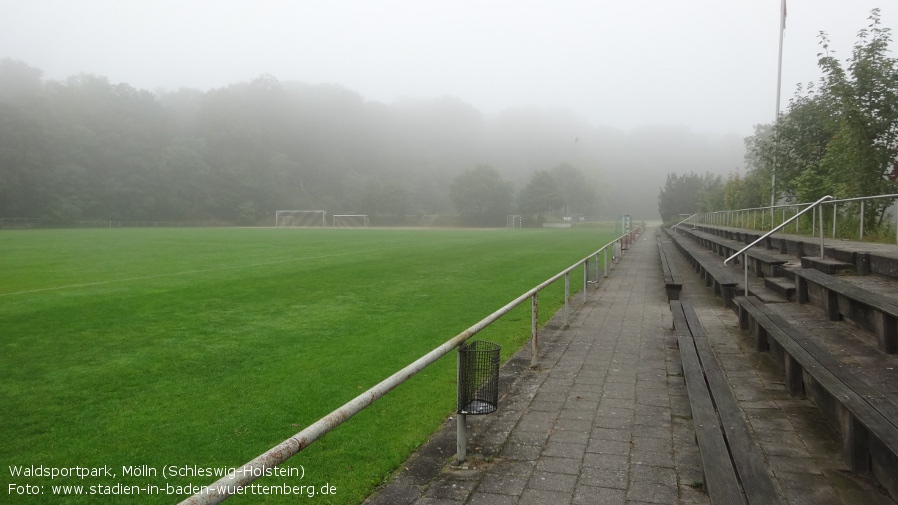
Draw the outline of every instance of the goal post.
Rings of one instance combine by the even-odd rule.
[[[507,222],[506,226],[509,228],[522,228],[522,215],[507,215]]]
[[[281,228],[307,228],[316,227],[318,228],[327,227],[326,211],[322,210],[278,210],[276,213],[276,227]]]
[[[335,228],[369,228],[370,225],[369,220],[369,216],[366,214],[341,214],[339,215],[333,215],[332,226]]]
[[[429,227],[433,226],[438,219],[440,214],[426,214],[422,216],[419,225],[425,227]]]

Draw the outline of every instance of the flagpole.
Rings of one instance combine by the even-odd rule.
[[[786,14],[786,0],[781,0],[779,41],[778,60],[777,82],[776,103],[776,112],[774,126],[779,119],[780,115],[781,90],[782,70],[782,62],[784,35]],[[778,136],[774,131],[774,162],[771,187],[771,226],[773,227],[773,220],[775,213],[773,208],[776,203],[776,176],[778,143]]]

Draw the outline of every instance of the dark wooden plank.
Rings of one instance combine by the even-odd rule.
[[[661,262],[662,272],[664,276],[666,284],[670,284],[674,283],[673,273],[670,266],[669,261],[664,249],[661,241],[659,239],[658,243],[660,260]]]
[[[677,269],[671,258],[671,253],[668,249],[670,242],[658,239],[659,253],[661,258],[662,270],[665,280],[665,289],[668,301],[679,300],[682,289],[682,283]]]
[[[807,280],[815,283],[823,287],[837,292],[855,300],[876,310],[880,310],[893,316],[898,316],[898,305],[885,297],[864,289],[851,283],[838,278],[813,269],[803,268],[790,269],[797,275]]]
[[[784,498],[774,485],[766,463],[758,446],[754,441],[747,421],[729,385],[724,372],[714,354],[706,333],[691,302],[682,302],[682,308],[698,354],[712,398],[716,406],[736,469],[748,502],[757,505],[786,503]]]
[[[686,384],[705,477],[705,486],[712,503],[719,504],[746,504],[723,434],[710,394],[686,318],[679,301],[671,301],[670,306],[678,341]]]
[[[872,320],[864,316],[855,316],[850,309],[845,316],[868,328],[872,327],[872,331],[877,336],[879,350],[884,353],[895,354],[898,350],[898,305],[891,299],[880,294],[869,291],[859,286],[813,269],[802,269],[793,270],[799,281],[799,294],[797,298],[800,303],[808,303],[808,282],[818,285],[823,289],[824,299],[824,312],[829,320],[839,320],[839,306],[837,294],[847,297],[855,304],[872,309]]]
[[[865,427],[894,454],[898,456],[898,419],[895,405],[848,370],[844,369],[831,354],[820,348],[802,333],[793,327],[781,316],[764,307],[760,302],[744,297],[737,297],[738,303],[746,309],[756,321],[767,329],[768,336],[775,339],[791,357],[798,361],[804,369],[808,373],[827,391],[855,416],[860,423]]]
[[[695,262],[716,281],[719,285],[731,287],[738,285],[739,281],[738,277],[727,270],[719,256],[708,253],[691,244],[686,239],[671,234],[672,239],[679,244],[678,248],[682,251]]]
[[[672,252],[670,248],[671,243],[667,241],[659,241],[659,245],[663,254],[669,270],[674,278],[675,282],[679,282],[679,272],[675,264],[671,259]]]
[[[719,247],[724,248],[727,252],[726,257],[740,250],[747,244],[739,241],[725,238],[697,230],[693,230],[682,226],[678,229],[693,237],[693,240],[699,243],[715,244]],[[781,265],[786,264],[788,260],[776,255],[771,254],[766,252],[762,249],[756,247],[745,251],[749,257],[771,265]]]
[[[858,396],[861,400],[884,417],[898,436],[898,406],[852,371],[844,367],[837,358],[825,349],[819,346],[813,339],[790,324],[784,317],[772,311],[769,315],[770,320],[785,331],[795,342],[803,348],[822,365]],[[898,452],[898,445],[893,448]]]

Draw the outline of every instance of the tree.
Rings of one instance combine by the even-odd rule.
[[[562,207],[562,211],[564,215],[569,215],[575,211],[582,214],[588,213],[593,208],[596,197],[596,192],[594,186],[588,182],[584,173],[578,168],[568,163],[564,163],[552,169],[551,173],[558,185],[563,202]]]
[[[694,173],[679,176],[675,173],[669,173],[665,185],[660,191],[658,198],[658,208],[663,221],[668,222],[675,220],[682,214],[690,215],[696,213],[699,209],[703,190],[706,184],[706,179],[699,175]]]
[[[184,89],[158,95],[95,75],[77,75],[63,81],[42,80],[40,71],[20,62],[0,59],[0,215],[93,220],[215,220],[252,222],[276,209],[324,209],[332,213],[357,211],[397,219],[407,213],[446,213],[455,203],[469,224],[502,225],[511,209],[515,188],[525,187],[535,168],[552,167],[521,195],[522,210],[543,217],[548,212],[593,214],[598,211],[596,191],[610,192],[602,201],[639,206],[649,178],[662,177],[655,167],[704,167],[718,163],[712,158],[677,162],[677,149],[691,143],[692,134],[658,145],[668,131],[649,137],[593,128],[572,114],[522,109],[486,119],[473,107],[455,98],[404,100],[390,104],[368,101],[357,93],[337,85],[312,85],[296,82],[283,83],[269,75],[208,91]],[[494,175],[471,185],[451,198],[453,176],[484,161],[501,162],[503,178]],[[622,167],[621,173],[640,173],[638,182],[624,176],[598,184],[605,164]],[[656,157],[639,163],[627,162],[633,152]],[[702,142],[701,153],[714,151]]]
[[[529,182],[521,191],[518,198],[518,207],[520,212],[531,216],[535,215],[537,223],[543,222],[547,213],[563,207],[564,203],[564,198],[562,189],[558,182],[549,171],[537,171],[531,177]]]
[[[873,9],[868,29],[861,30],[849,61],[848,72],[844,72],[837,59],[830,57],[821,59],[820,65],[825,74],[824,90],[840,104],[838,128],[821,162],[821,166],[834,189],[840,196],[863,196],[896,192],[898,182],[889,177],[893,165],[898,158],[898,59],[889,57],[890,30],[881,26],[879,9]],[[880,223],[890,202],[868,202],[867,228]]]
[[[809,202],[828,194],[843,198],[894,193],[898,187],[893,171],[898,160],[898,59],[889,57],[890,30],[881,26],[879,9],[871,11],[869,28],[860,31],[846,69],[829,51],[829,39],[821,33],[822,50],[818,64],[824,74],[817,86],[798,87],[786,113],[779,117],[774,125],[757,127],[754,135],[746,140],[746,160],[749,171],[745,180],[752,180],[756,189],[769,195],[769,188],[766,184],[775,169],[778,197],[787,201]],[[865,217],[867,230],[883,222],[888,201],[869,203]]]
[[[479,226],[499,226],[505,223],[506,217],[510,213],[513,197],[513,188],[510,182],[504,180],[496,169],[488,165],[479,165],[474,168],[466,170],[454,178],[449,187],[450,198],[458,212],[468,224]]]
[[[23,96],[34,95],[40,91],[43,84],[41,80],[42,70],[31,67],[21,61],[5,58],[0,61],[0,102],[10,102],[20,100]]]
[[[724,197],[724,208],[729,209],[737,209],[754,208],[762,206],[761,195],[765,193],[759,188],[764,186],[763,182],[759,173],[750,173],[742,178],[738,172],[730,175],[723,187]]]
[[[373,218],[378,215],[387,216],[395,222],[399,222],[408,210],[409,193],[402,184],[394,180],[386,180],[375,176],[366,181],[355,205],[361,205],[361,212]],[[355,210],[351,212],[359,212]]]

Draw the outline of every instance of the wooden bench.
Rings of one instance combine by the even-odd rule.
[[[728,270],[720,257],[703,251],[684,237],[673,234],[669,234],[679,250],[684,253],[690,263],[705,282],[706,286],[712,287],[714,294],[723,297],[725,307],[732,307],[732,300],[739,282],[738,276]]]
[[[764,459],[752,438],[751,432],[724,374],[715,357],[704,329],[691,303],[687,302],[671,301],[670,305],[695,427],[705,478],[705,486],[712,504],[776,504],[784,502],[773,484]]]
[[[728,257],[742,249],[747,244],[708,233],[681,226],[679,230],[704,247],[715,252],[724,257]],[[754,271],[757,277],[777,275],[776,268],[789,262],[783,256],[766,252],[763,248],[757,246],[745,251],[748,257],[750,270]],[[739,261],[743,261],[740,256]]]
[[[668,298],[668,301],[679,300],[682,288],[682,284],[678,270],[671,260],[672,256],[668,253],[667,246],[668,242],[659,239],[658,242],[662,271],[664,277],[666,294]]]
[[[833,321],[848,319],[862,326],[876,335],[879,351],[891,354],[898,353],[898,303],[882,295],[868,291],[852,283],[810,268],[797,268],[790,270],[796,277],[796,302],[807,303],[814,301],[823,308],[826,318]]]
[[[791,325],[787,320],[754,297],[739,296],[734,299],[739,308],[740,327],[754,330],[758,350],[770,349],[773,354],[782,357],[785,371],[785,383],[790,393],[797,396],[806,395],[811,398],[841,435],[843,454],[852,470],[858,472],[871,471],[894,498],[898,498],[898,413],[898,406],[841,363],[839,359],[821,347],[801,331]]]

